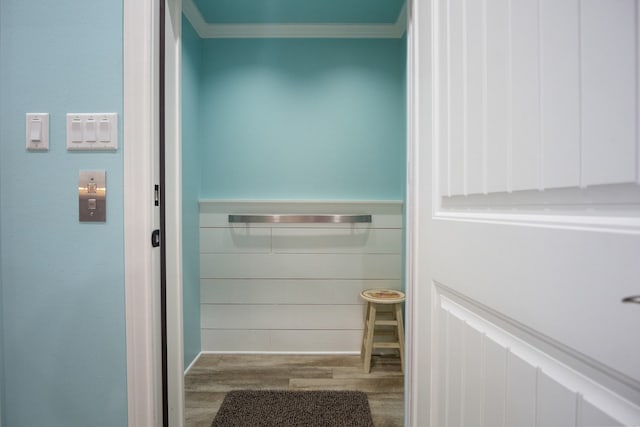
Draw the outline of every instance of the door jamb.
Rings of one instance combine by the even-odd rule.
[[[150,238],[154,220],[153,167],[154,144],[157,140],[157,3],[153,0],[138,0],[134,2],[124,2],[124,118],[123,122],[125,258],[125,274],[128,414],[129,426],[156,426],[162,418],[159,302],[159,292]],[[428,277],[428,266],[422,263],[428,256],[424,229],[418,212],[431,215],[431,148],[433,123],[432,86],[432,34],[421,34],[419,30],[432,31],[432,1],[408,0],[407,109],[408,127],[407,174],[407,291],[408,295],[407,316],[408,350],[405,413],[406,426],[427,425],[430,417],[431,371],[430,350],[431,285],[423,283]],[[176,329],[172,331],[175,354],[170,359],[168,376],[178,380],[171,392],[175,396],[183,396],[182,371],[182,347],[174,344],[182,343],[180,191],[180,107],[172,112],[174,121],[172,130],[175,142],[166,156],[172,159],[171,170],[167,175],[169,188],[167,206],[175,208],[168,220],[167,235],[176,239],[167,249],[173,248],[168,258],[168,282],[173,283],[172,293],[174,305],[170,314]],[[180,54],[178,41],[175,45],[173,89],[176,102],[180,99]],[[169,416],[173,425],[182,426],[182,407],[169,409],[180,417]],[[419,80],[419,74],[430,73],[431,78]],[[173,6],[179,7],[181,0],[172,0]]]
[[[405,380],[405,425],[412,427],[434,425],[431,404],[432,387],[431,356],[434,347],[431,338],[433,303],[430,270],[431,249],[429,236],[430,218],[425,220],[425,215],[431,217],[434,205],[432,200],[434,176],[432,164],[435,118],[434,91],[437,72],[435,65],[433,41],[437,23],[434,12],[437,3],[432,0],[407,0],[407,143],[407,160],[406,253],[407,303],[406,309],[408,362]]]
[[[158,72],[157,57],[158,3],[152,0],[123,1],[123,87],[123,117],[124,207],[125,311],[126,321],[128,426],[156,426],[161,424],[162,414],[160,340],[161,336],[159,310],[159,266],[151,244],[151,232],[156,227],[154,199],[155,170],[154,157],[158,136],[157,107],[157,92]]]
[[[165,213],[166,245],[166,308],[167,330],[167,370],[169,425],[173,427],[181,427],[184,423],[184,383],[183,300],[182,296],[183,282],[182,251],[182,161],[181,138],[181,42],[182,0],[166,0],[165,41],[165,163],[165,189],[166,209]]]

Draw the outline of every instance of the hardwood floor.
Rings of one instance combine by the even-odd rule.
[[[187,427],[209,427],[227,391],[238,389],[339,390],[359,390],[367,393],[375,427],[397,427],[403,425],[403,411],[404,403],[403,376],[398,358],[394,356],[374,356],[370,374],[364,373],[359,355],[231,355],[203,354],[185,377],[185,410]]]

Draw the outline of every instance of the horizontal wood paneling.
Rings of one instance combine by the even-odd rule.
[[[294,329],[284,330],[240,330],[202,329],[202,347],[208,351],[233,352],[310,352],[318,353],[327,352],[359,352],[362,341],[362,330],[346,330],[342,329],[332,330],[298,330]]]
[[[359,295],[362,290],[373,288],[379,288],[400,289],[400,280],[336,280],[308,279],[201,279],[201,303],[206,304],[322,304],[365,304]]]
[[[265,228],[249,228],[245,227],[229,228],[201,228],[200,235],[200,253],[271,253],[271,229]]]
[[[439,424],[447,427],[481,425],[477,420],[482,419],[485,426],[507,427],[546,426],[615,426],[640,424],[640,405],[623,398],[553,357],[543,350],[540,337],[528,336],[526,330],[518,337],[492,321],[491,313],[476,305],[448,294],[440,294],[440,307],[437,311],[437,341],[442,344],[435,371],[445,373],[437,376],[437,389],[443,391],[435,397]],[[500,322],[508,322],[505,318],[500,318]],[[519,325],[511,324],[513,328],[518,329]]]
[[[323,203],[207,201],[201,203],[201,317],[203,351],[328,352],[359,351],[363,328],[364,304],[359,295],[364,288],[401,288],[402,250],[402,210],[400,204],[387,202]],[[228,215],[232,213],[370,213],[373,220],[371,224],[228,224]]]
[[[286,253],[396,253],[401,249],[402,233],[401,229],[376,229],[361,227],[346,228],[342,227],[269,228],[247,227],[239,227],[216,228],[202,227],[201,232],[201,253],[208,253]]]
[[[365,307],[361,305],[286,305],[216,304],[203,304],[201,310],[201,320],[203,328],[214,329],[357,329],[361,327]]]
[[[247,254],[201,254],[201,278],[273,278],[292,279],[296,278],[327,279],[392,279],[400,277],[401,261],[401,255],[371,254],[258,254],[249,253]]]
[[[273,230],[273,253],[313,253],[317,254],[336,253],[351,253],[378,254],[382,253],[399,254],[401,249],[402,233],[401,229],[342,228],[281,228]]]

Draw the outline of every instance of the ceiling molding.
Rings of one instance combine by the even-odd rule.
[[[184,0],[182,4],[183,13],[187,18],[195,30],[201,38],[204,38],[203,32],[209,24],[205,21],[199,9],[192,0]]]
[[[215,24],[207,23],[193,0],[183,0],[183,12],[201,38],[401,38],[405,32],[407,24],[406,9],[406,3],[402,7],[396,22],[392,24],[338,24],[334,23],[320,24]]]

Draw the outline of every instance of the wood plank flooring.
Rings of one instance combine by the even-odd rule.
[[[301,390],[359,390],[367,393],[375,427],[398,427],[403,425],[404,390],[403,379],[399,359],[395,356],[374,356],[370,374],[364,373],[359,355],[259,355],[203,354],[197,361],[185,377],[185,411],[187,427],[209,427],[226,393],[235,389],[278,389]]]

